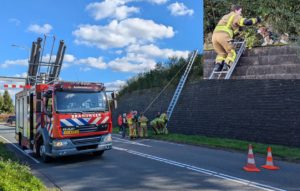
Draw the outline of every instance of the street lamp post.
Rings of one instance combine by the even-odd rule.
[[[22,49],[28,51],[28,63],[30,61],[30,57],[31,49],[29,47],[21,45],[13,44],[10,46]]]

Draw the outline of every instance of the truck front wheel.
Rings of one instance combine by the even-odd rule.
[[[46,148],[43,142],[42,141],[38,141],[40,142],[37,144],[36,153],[37,151],[37,156],[42,157],[40,158],[44,161],[43,162],[47,163],[51,161],[51,157],[47,155],[46,154]]]

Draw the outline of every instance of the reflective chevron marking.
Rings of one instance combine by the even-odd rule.
[[[64,119],[60,119],[60,123],[61,127],[76,126],[81,126],[91,124],[99,125],[100,124],[107,123],[108,119],[109,121],[109,116],[104,117],[106,118],[99,117],[83,118],[72,118]],[[102,119],[104,120],[101,120]]]

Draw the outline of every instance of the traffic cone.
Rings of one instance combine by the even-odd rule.
[[[252,146],[253,145],[249,144],[249,148],[247,162],[246,166],[243,167],[244,170],[250,172],[260,172],[260,169],[257,168],[255,164],[254,154],[253,153]]]
[[[269,146],[267,150],[267,154],[266,165],[260,166],[263,168],[270,170],[278,170],[279,168],[278,166],[274,166],[272,155],[271,147]]]

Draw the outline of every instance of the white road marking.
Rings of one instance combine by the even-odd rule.
[[[152,147],[152,146],[141,143],[136,142],[132,141],[125,140],[120,138],[114,137],[113,138],[114,143],[115,142],[119,142],[129,144],[141,146],[148,147]]]
[[[153,160],[183,168],[194,171],[211,176],[217,177],[223,179],[242,184],[248,186],[268,191],[286,191],[286,190],[270,186],[271,185],[262,184],[255,182],[247,180],[232,176],[213,171],[201,168],[183,163],[178,162],[171,160],[143,153],[132,150],[127,149],[113,146],[113,149],[129,153],[135,155],[139,156]]]
[[[0,139],[1,138],[12,145],[13,146],[22,153],[34,161],[34,162],[39,163],[40,163],[40,162],[28,154],[23,150],[21,149],[13,143],[7,139],[0,135]]]

